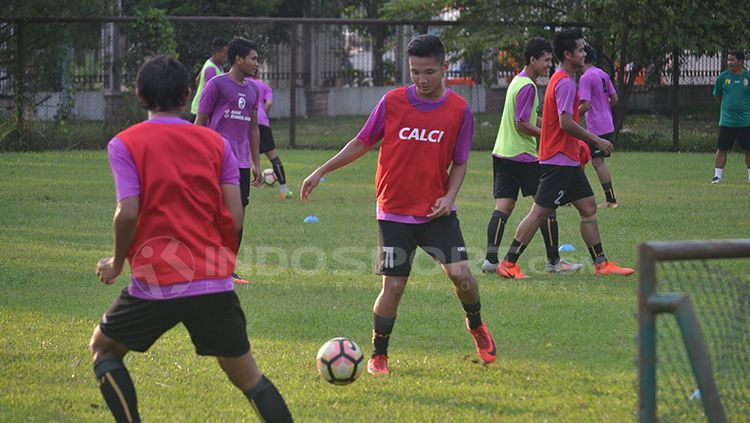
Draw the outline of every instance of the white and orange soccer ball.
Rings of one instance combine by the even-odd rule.
[[[364,357],[362,351],[356,343],[344,337],[337,337],[326,342],[319,350],[317,354],[317,368],[322,378],[328,382],[335,385],[346,385],[351,383],[359,377],[363,371],[364,367]]]
[[[277,179],[277,178],[273,170],[269,168],[262,171],[261,178],[264,184],[268,186],[272,186],[276,183]]]

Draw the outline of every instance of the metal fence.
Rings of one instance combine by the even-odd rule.
[[[210,53],[211,38],[242,36],[256,41],[264,64],[262,77],[274,89],[274,103],[270,116],[280,145],[313,147],[341,145],[354,135],[382,95],[393,87],[409,83],[405,49],[415,33],[439,33],[448,26],[458,25],[451,21],[406,21],[311,19],[195,17],[169,17],[178,57],[195,76]],[[16,19],[0,23],[0,114],[17,120],[22,142],[33,144],[32,148],[101,147],[112,134],[145,116],[132,95],[135,71],[145,56],[161,48],[159,34],[147,34],[133,17],[105,18]],[[475,114],[476,148],[490,149],[494,141],[507,83],[522,66],[505,52],[498,49],[486,52],[475,64],[462,60],[459,51],[449,51],[450,68],[445,82],[465,98]],[[720,56],[694,56],[683,54],[680,70],[680,89],[688,92],[679,97],[685,103],[696,99],[691,90],[701,92],[709,100],[711,84],[723,67]],[[639,90],[631,102],[635,110],[652,114],[668,114],[675,105],[671,78],[665,78],[655,89]],[[59,130],[60,121],[75,135]],[[669,133],[658,127],[659,136],[669,137]],[[88,142],[86,134],[97,139]]]

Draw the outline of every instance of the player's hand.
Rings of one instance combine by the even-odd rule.
[[[431,212],[425,217],[432,218],[441,217],[450,214],[454,199],[448,196],[444,196],[437,199],[435,203],[431,208]]]
[[[108,257],[100,260],[97,265],[97,269],[96,274],[99,280],[105,284],[110,285],[115,282],[115,280],[121,273],[123,269],[123,265],[121,264],[117,266],[113,257]]]
[[[321,178],[320,171],[316,170],[307,177],[303,182],[302,186],[300,190],[300,199],[304,201],[309,200],[309,195],[319,183]]]
[[[252,185],[256,187],[260,187],[263,184],[262,173],[261,169],[259,164],[253,164],[252,169]]]
[[[609,154],[614,150],[614,145],[609,141],[605,139],[598,137],[597,138],[596,143],[600,150],[602,150],[604,153]]]

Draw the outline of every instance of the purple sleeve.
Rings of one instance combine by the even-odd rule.
[[[222,138],[224,145],[224,154],[220,177],[220,184],[224,184],[239,185],[239,170],[238,163],[232,151],[231,146],[226,139]]]
[[[212,66],[208,66],[205,70],[204,75],[205,81],[207,82],[217,75],[216,69]]]
[[[363,128],[359,132],[356,137],[361,142],[366,145],[372,147],[383,138],[386,113],[385,96],[383,96],[375,108],[372,112]]]
[[[573,116],[573,109],[575,101],[576,89],[576,85],[572,78],[568,77],[560,80],[557,84],[554,91],[558,111],[558,115],[562,115],[563,113],[567,113]]]
[[[260,89],[257,84],[251,83],[249,85],[254,92],[255,92],[256,100],[253,110],[258,110],[258,109],[263,107],[263,103],[264,103],[262,94]]]
[[[273,101],[273,93],[272,89],[269,85],[265,84],[264,85],[264,91],[263,95],[264,101]]]
[[[591,101],[592,96],[592,92],[593,78],[587,77],[587,73],[580,78],[579,85],[579,97],[581,101]]]
[[[516,106],[515,121],[520,122],[529,122],[534,102],[534,97],[537,93],[533,84],[529,83],[519,91],[516,97]],[[532,123],[536,125],[536,122]]]
[[[606,80],[607,84],[608,93],[608,97],[611,97],[616,94],[616,90],[612,82],[611,78],[605,73],[604,76]]]
[[[467,106],[464,113],[464,117],[462,125],[459,131],[453,155],[453,164],[462,165],[468,161],[469,155],[471,149],[474,129],[474,124],[473,113],[469,107]]]
[[[108,144],[108,157],[114,180],[117,202],[121,201],[126,198],[140,195],[140,182],[137,170],[131,155],[121,140],[115,137]]]
[[[219,98],[218,85],[212,80],[207,82],[202,93],[199,101],[198,112],[207,115],[211,115],[215,107],[216,102]]]

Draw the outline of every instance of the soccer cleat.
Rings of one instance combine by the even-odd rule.
[[[503,260],[496,268],[496,273],[503,278],[507,278],[524,279],[528,277],[522,273],[520,266],[507,260]]]
[[[233,272],[232,275],[233,282],[236,284],[241,285],[249,284],[249,281],[241,278],[238,274]]]
[[[293,193],[290,191],[279,192],[279,198],[280,200],[284,200],[293,198]]]
[[[711,180],[711,184],[719,184],[721,182],[721,178],[719,177],[715,177]]]
[[[612,208],[612,209],[620,207],[618,206],[620,205],[616,202],[606,202],[606,201],[596,206],[599,208]]]
[[[377,374],[386,375],[390,374],[388,366],[388,356],[381,354],[376,354],[371,357],[368,361],[367,366],[367,373],[376,375]]]
[[[495,272],[496,269],[498,265],[497,263],[491,263],[489,260],[485,259],[482,264],[481,267],[481,271],[484,273],[488,273]]]
[[[569,261],[561,259],[557,264],[551,264],[550,262],[546,262],[545,271],[549,273],[570,273],[578,271],[583,268],[583,264],[569,262]]]
[[[620,275],[625,276],[630,275],[635,272],[633,268],[620,267],[613,263],[608,261],[604,261],[606,262],[599,263],[595,265],[595,270],[594,275],[600,276],[603,275]]]
[[[479,355],[485,363],[491,363],[495,361],[497,357],[496,352],[496,345],[492,336],[484,323],[479,327],[475,329],[471,329],[467,318],[466,324],[473,339],[478,353]]]

